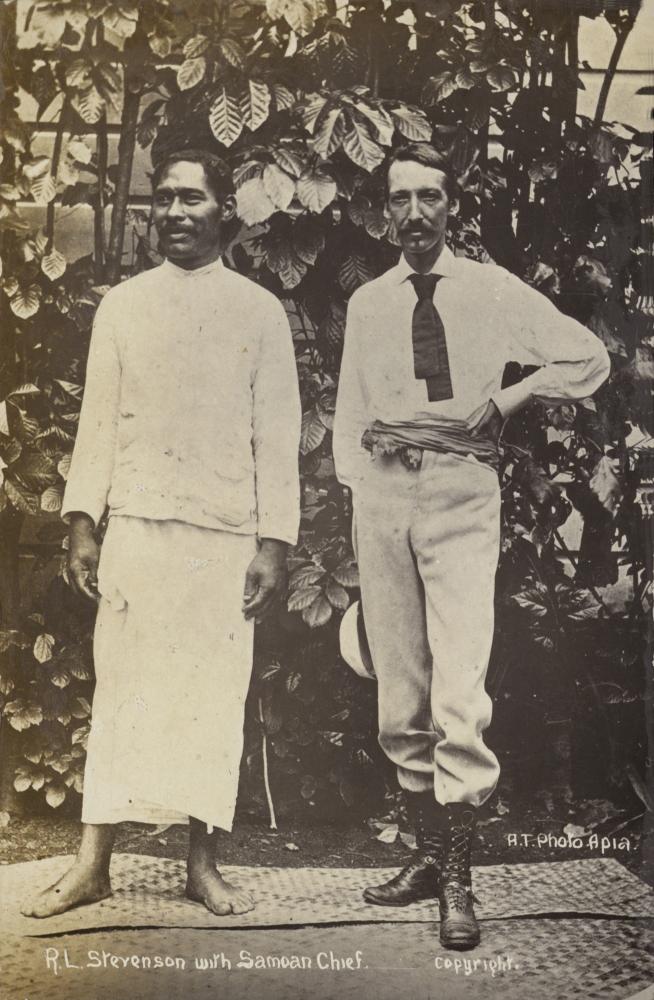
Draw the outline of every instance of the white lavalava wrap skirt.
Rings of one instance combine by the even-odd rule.
[[[112,516],[102,548],[98,582],[101,595],[94,640],[96,683],[86,765],[82,821],[94,824],[131,821],[161,824],[187,822],[190,815],[214,827],[232,830],[243,742],[244,707],[252,669],[253,623],[245,620],[241,609],[246,570],[256,551],[256,538],[169,521],[155,521],[123,516]]]

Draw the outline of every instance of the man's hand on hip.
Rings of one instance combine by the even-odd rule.
[[[71,514],[69,537],[68,562],[68,573],[71,585],[76,594],[97,602],[99,598],[97,586],[97,570],[99,561],[100,547],[94,537],[92,520],[87,515],[80,513]]]
[[[244,591],[243,612],[246,619],[263,618],[271,611],[274,605],[283,595],[286,589],[287,577],[286,555],[287,549],[286,543],[275,539],[262,539],[260,549],[248,567],[246,574]]]
[[[485,437],[496,443],[498,442],[504,422],[504,420],[496,404],[490,399],[488,404],[478,420],[468,424],[471,436],[476,437]],[[474,421],[474,413],[472,419]]]

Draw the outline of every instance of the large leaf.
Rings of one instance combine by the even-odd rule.
[[[364,212],[363,221],[367,233],[375,239],[379,239],[387,234],[390,224],[384,213],[382,206],[372,206]]]
[[[445,71],[430,78],[425,87],[426,94],[431,104],[437,104],[444,100],[457,90],[457,86],[453,73],[449,71]]]
[[[81,90],[90,86],[92,78],[93,65],[85,59],[79,58],[73,61],[68,67],[65,74],[67,83],[69,87]]]
[[[302,204],[311,211],[319,214],[333,201],[337,193],[337,186],[330,174],[323,170],[317,169],[305,172],[297,182],[297,195]]]
[[[353,162],[367,171],[371,172],[384,161],[385,154],[383,149],[373,137],[367,124],[361,123],[352,117],[350,127],[343,138],[343,149]]]
[[[284,287],[289,289],[296,287],[305,275],[307,268],[303,261],[300,260],[294,253],[290,253],[284,260],[281,267],[279,268],[278,273]]]
[[[192,58],[187,58],[177,70],[177,82],[180,90],[188,90],[194,87],[204,78],[206,70],[206,59],[202,56]]]
[[[315,584],[325,575],[325,570],[311,563],[310,564],[299,567],[290,575],[289,586],[293,589],[304,586]]]
[[[503,66],[497,66],[487,72],[486,77],[487,81],[495,90],[500,92],[510,90],[517,86],[518,82],[518,77],[514,70],[509,67]]]
[[[354,588],[359,587],[359,575],[356,561],[352,559],[347,559],[331,572],[332,577],[345,588]]]
[[[326,589],[326,596],[333,607],[344,611],[349,607],[350,601],[349,595],[342,585],[332,579],[328,581]]]
[[[327,623],[332,618],[332,606],[325,596],[321,595],[316,598],[312,604],[302,612],[303,621],[312,628],[317,628]]]
[[[336,347],[341,345],[343,341],[346,315],[345,309],[341,303],[333,300],[329,305],[327,314],[320,326],[320,331],[326,338],[331,347]]]
[[[48,675],[50,682],[56,687],[63,689],[69,686],[71,681],[71,677],[67,670],[61,665],[57,664],[50,671]]]
[[[53,808],[57,808],[65,801],[67,792],[65,786],[58,783],[54,783],[49,785],[46,791],[46,802]]]
[[[622,487],[614,471],[614,462],[607,456],[602,456],[596,465],[590,480],[590,487],[606,510],[614,514],[622,495]]]
[[[19,289],[10,300],[10,305],[13,313],[21,319],[28,319],[39,311],[41,296],[41,291],[38,285],[31,285],[28,287]]]
[[[193,59],[202,56],[208,49],[210,42],[206,35],[202,34],[197,34],[188,39],[184,45],[183,49],[183,53],[186,59]]]
[[[138,5],[135,3],[130,3],[125,0],[115,0],[115,2],[109,4],[103,15],[102,14],[105,27],[116,33],[120,38],[125,39],[132,36],[135,32],[138,19]]]
[[[32,514],[37,514],[39,510],[39,497],[35,494],[21,488],[10,480],[5,479],[4,484],[4,488],[8,499],[15,508],[23,513]]]
[[[352,292],[361,285],[372,279],[373,273],[370,269],[365,260],[356,254],[353,254],[346,258],[339,271],[338,278],[342,288],[347,292]]]
[[[64,273],[67,265],[65,257],[60,252],[53,248],[50,252],[41,259],[41,268],[44,274],[48,277],[50,281],[54,281],[61,277]]]
[[[13,781],[14,788],[17,792],[22,793],[32,787],[32,780],[31,775],[25,768],[19,768]]]
[[[19,699],[5,705],[4,713],[8,718],[11,726],[18,731],[23,731],[33,726],[37,726],[41,724],[43,720],[43,713],[41,707],[33,702]]]
[[[380,105],[373,104],[367,100],[359,98],[354,105],[358,113],[364,116],[373,127],[376,134],[376,139],[385,146],[389,146],[392,144],[394,128],[394,123],[392,118],[388,111]]]
[[[269,117],[271,98],[270,88],[265,83],[250,79],[239,97],[239,104],[244,123],[251,131],[257,130]]]
[[[82,697],[76,697],[70,708],[71,713],[74,718],[81,719],[88,718],[91,714],[91,707],[87,699]]]
[[[209,112],[209,124],[214,135],[223,145],[230,147],[240,135],[244,124],[239,101],[223,87],[222,87],[214,99]]]
[[[278,209],[285,210],[288,208],[295,194],[295,181],[283,170],[275,164],[267,164],[264,169],[262,178],[265,191],[270,199]]]
[[[325,6],[322,0],[287,0],[284,5],[283,16],[291,28],[300,36],[304,36],[313,31],[317,18],[325,14]]]
[[[51,486],[42,493],[40,500],[40,506],[43,511],[49,513],[55,513],[62,509],[63,497],[61,489],[57,486]]]
[[[324,233],[318,224],[309,219],[299,219],[293,229],[293,246],[298,257],[306,264],[310,266],[314,265],[320,252],[324,249],[325,241]]]
[[[73,106],[85,123],[96,125],[106,110],[106,104],[99,92],[93,87],[91,87],[83,92],[75,94],[71,102]]]
[[[148,34],[148,41],[150,48],[155,55],[164,61],[169,56],[172,50],[172,39],[169,35],[156,33]]]
[[[295,179],[299,179],[305,168],[305,163],[298,153],[283,147],[271,149],[272,154],[274,159],[278,166]]]
[[[32,182],[38,178],[43,177],[51,173],[51,159],[47,156],[37,156],[31,158],[23,164],[22,169],[23,174]]]
[[[300,442],[300,453],[304,455],[308,454],[318,448],[325,436],[326,432],[325,426],[316,410],[312,408],[303,414],[302,419]]]
[[[302,611],[310,606],[316,599],[322,595],[322,590],[319,586],[313,585],[304,585],[296,588],[289,596],[287,604],[289,611]]]
[[[396,129],[404,136],[411,141],[430,141],[432,134],[432,127],[424,113],[416,109],[406,107],[392,109],[391,113]]]
[[[54,637],[48,633],[43,633],[36,638],[33,649],[33,654],[36,660],[40,663],[48,662],[52,658],[52,654],[55,643]]]
[[[237,188],[236,194],[238,215],[246,225],[253,225],[265,221],[276,211],[276,207],[269,197],[263,184],[262,178],[256,177],[246,181]]]
[[[93,153],[91,149],[84,140],[78,137],[73,137],[68,143],[66,150],[71,159],[81,164],[88,165],[91,161]]]
[[[30,190],[35,202],[39,205],[47,205],[53,200],[56,194],[56,185],[52,174],[48,173],[33,179],[31,183]]]
[[[342,108],[333,106],[322,118],[313,138],[310,142],[310,146],[322,159],[326,159],[334,153],[342,143],[345,133]]]
[[[313,135],[320,117],[327,102],[326,97],[318,93],[310,93],[303,102],[298,109],[300,114],[302,123],[304,127],[309,133]]]
[[[244,63],[245,55],[241,46],[234,38],[226,37],[219,40],[219,50],[224,60],[230,65],[236,68],[242,68]]]
[[[273,86],[273,92],[276,104],[277,110],[286,110],[292,107],[296,99],[292,91],[283,85],[275,84]]]

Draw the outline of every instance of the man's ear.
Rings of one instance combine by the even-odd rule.
[[[448,216],[457,216],[459,212],[459,198],[457,197],[452,200],[448,205]]]
[[[385,198],[383,205],[383,212],[384,216],[387,220],[390,219],[390,212],[388,204],[388,202]]]
[[[221,218],[223,222],[229,221],[235,217],[237,207],[235,195],[227,195],[224,199],[221,206]]]

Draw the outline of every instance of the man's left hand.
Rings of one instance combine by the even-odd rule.
[[[246,620],[262,618],[269,614],[275,604],[283,595],[286,589],[287,577],[286,554],[287,544],[275,539],[262,539],[260,549],[250,564],[246,573],[243,604],[242,608]]]
[[[496,404],[490,399],[487,405],[479,420],[469,425],[469,429],[472,437],[485,437],[497,444],[504,424],[504,420]]]

